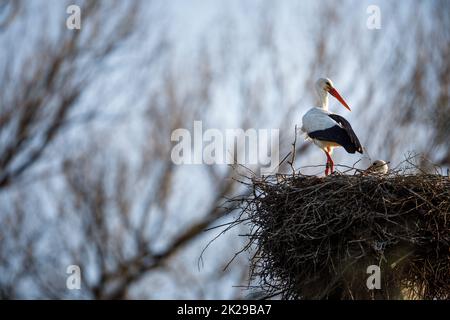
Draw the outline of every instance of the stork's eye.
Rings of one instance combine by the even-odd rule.
[[[374,162],[373,165],[376,165],[376,162]]]

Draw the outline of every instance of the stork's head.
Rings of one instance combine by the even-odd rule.
[[[331,80],[327,78],[321,78],[317,80],[316,85],[316,89],[320,96],[321,95],[328,92],[329,93],[334,97],[346,108],[350,111],[351,111],[350,107],[348,105],[335,88]]]

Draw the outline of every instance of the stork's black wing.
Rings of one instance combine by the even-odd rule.
[[[353,130],[349,122],[343,117],[336,114],[329,114],[329,118],[330,117],[342,126],[342,127],[346,132],[353,146],[354,150],[362,154],[363,150],[360,142],[357,136]]]
[[[344,147],[347,152],[352,153],[358,152],[363,154],[363,150],[358,138],[354,132],[349,122],[344,118],[336,114],[329,114],[329,117],[339,124],[329,128],[308,133],[308,136],[315,139],[335,142]]]

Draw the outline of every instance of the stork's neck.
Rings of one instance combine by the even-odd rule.
[[[317,107],[322,108],[325,110],[328,110],[328,92],[324,90],[320,89],[316,90],[316,103]]]

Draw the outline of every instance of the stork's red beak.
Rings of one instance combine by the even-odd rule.
[[[345,107],[350,111],[351,111],[350,107],[348,105],[345,101],[340,95],[335,88],[331,88],[330,90],[329,88],[329,93],[333,96]]]

